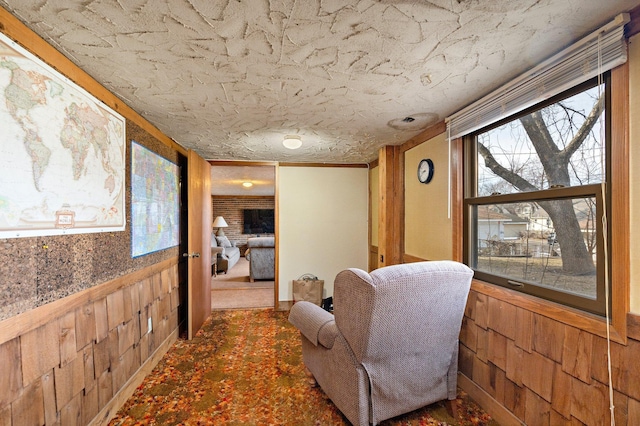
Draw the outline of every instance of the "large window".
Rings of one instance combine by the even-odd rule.
[[[602,82],[590,81],[528,110],[467,136],[465,140],[466,175],[465,190],[465,260],[476,272],[477,278],[601,315],[605,313],[605,265],[606,209],[609,204],[606,190],[609,173],[609,127],[608,122],[609,86],[607,74]]]

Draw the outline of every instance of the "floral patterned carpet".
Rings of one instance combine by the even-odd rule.
[[[178,340],[111,421],[111,425],[350,425],[320,388],[309,384],[304,372],[299,333],[287,320],[287,313],[268,310],[251,310],[215,311],[192,341]],[[455,420],[447,414],[444,403],[437,403],[411,413],[382,422],[381,426],[420,425],[498,425],[461,391],[457,399],[459,419]]]

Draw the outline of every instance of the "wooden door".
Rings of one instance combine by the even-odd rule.
[[[187,329],[188,339],[192,339],[201,326],[211,313],[211,252],[210,245],[212,218],[210,164],[199,156],[193,151],[188,152],[188,183],[187,187],[188,201],[188,251],[182,255],[188,259],[187,274]]]

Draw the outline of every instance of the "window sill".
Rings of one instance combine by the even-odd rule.
[[[604,318],[569,307],[522,293],[475,279],[472,282],[471,290],[491,297],[560,322],[599,336],[605,338],[607,337],[607,331],[606,322]],[[611,340],[626,345],[626,330],[617,330],[614,323],[609,328]]]

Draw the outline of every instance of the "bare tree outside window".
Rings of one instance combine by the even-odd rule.
[[[594,87],[530,113],[501,126],[476,135],[476,147],[478,156],[476,189],[477,197],[494,197],[506,194],[535,193],[535,198],[526,201],[495,202],[477,206],[475,223],[477,235],[476,260],[478,269],[506,277],[556,288],[561,291],[574,292],[586,297],[595,298],[596,290],[597,218],[596,214],[597,202],[596,197],[559,195],[557,190],[547,198],[544,191],[601,184],[605,179],[605,89],[604,85]]]

